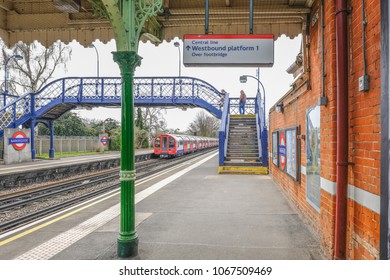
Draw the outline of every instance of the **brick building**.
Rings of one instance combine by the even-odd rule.
[[[269,110],[269,159],[270,173],[286,195],[297,208],[310,226],[320,237],[324,253],[330,258],[341,259],[388,259],[388,218],[389,193],[388,174],[388,79],[388,2],[379,0],[323,1],[316,0],[313,6],[307,26],[303,35],[302,52],[287,71],[296,75],[290,90]],[[347,2],[347,7],[340,6],[340,2]]]

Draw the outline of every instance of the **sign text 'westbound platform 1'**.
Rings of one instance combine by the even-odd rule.
[[[230,66],[241,67],[245,66],[252,67],[272,67],[274,62],[274,35],[184,35],[183,60],[185,66]]]

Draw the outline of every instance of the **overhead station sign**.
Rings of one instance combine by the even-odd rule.
[[[210,67],[214,66],[257,67],[272,67],[274,62],[274,35],[184,35],[183,56],[183,62],[185,66],[203,66]]]

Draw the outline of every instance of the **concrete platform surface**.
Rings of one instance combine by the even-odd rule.
[[[136,205],[137,232],[139,237],[139,255],[134,259],[151,260],[208,260],[212,259],[223,260],[269,259],[284,260],[297,260],[324,259],[320,247],[320,242],[312,233],[286,200],[279,189],[268,175],[218,175],[218,157],[215,155],[203,163],[198,160],[198,167],[185,169],[186,174],[174,174],[175,178],[167,177],[149,187],[156,190],[138,201]],[[116,203],[109,205],[116,214],[102,225],[98,225],[94,231],[49,258],[54,259],[97,259],[110,260],[117,259],[117,239],[119,227],[119,208],[117,196]],[[169,182],[164,186],[154,187],[162,182]],[[98,213],[104,214],[101,208]]]

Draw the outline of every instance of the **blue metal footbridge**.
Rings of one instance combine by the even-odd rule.
[[[121,99],[122,80],[118,77],[102,77],[96,78],[70,77],[56,80],[48,84],[39,91],[34,93],[28,93],[16,99],[5,100],[7,105],[0,109],[0,138],[4,136],[4,128],[30,127],[31,131],[32,158],[35,159],[34,138],[34,128],[39,122],[44,123],[50,128],[51,142],[49,153],[50,157],[54,157],[53,139],[54,135],[54,121],[66,112],[75,108],[112,107],[120,107]],[[230,114],[238,114],[238,99],[229,98],[228,94],[224,95],[207,82],[193,77],[135,77],[133,88],[135,106],[149,107],[198,107],[203,108],[221,120],[220,145],[226,145],[228,136],[227,125]],[[265,109],[259,95],[255,98],[248,98],[246,108],[247,113],[256,115],[258,119],[258,129],[261,133],[265,128]]]

